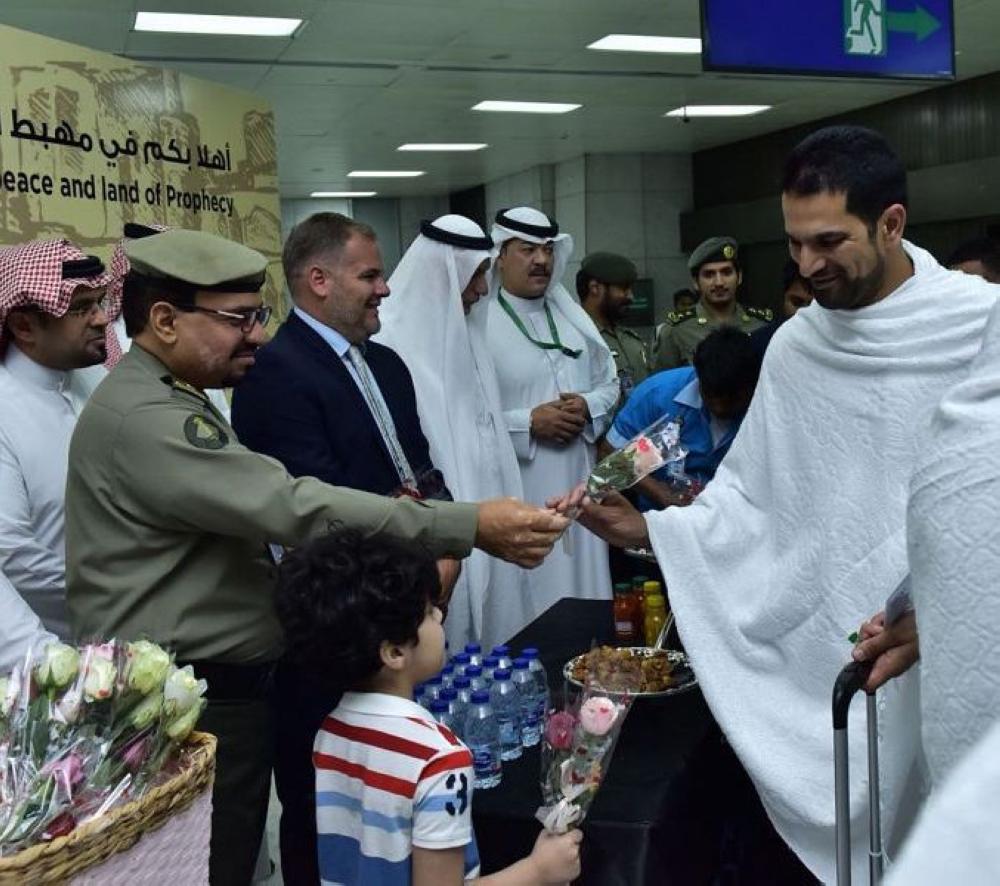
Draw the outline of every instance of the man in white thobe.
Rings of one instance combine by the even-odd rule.
[[[98,259],[88,256],[66,240],[37,242],[0,249],[0,450],[0,569],[49,630],[66,639],[70,635],[65,600],[64,500],[70,438],[83,405],[106,371],[100,366],[106,356],[104,299],[110,276]]]
[[[573,248],[573,240],[542,212],[526,206],[500,211],[491,232],[496,254],[488,306],[488,341],[495,363],[505,421],[518,458],[525,500],[540,504],[588,476],[595,463],[595,444],[608,428],[620,391],[613,357],[590,317],[560,282]],[[517,606],[503,607],[502,623],[495,626],[502,636],[512,636],[563,597],[610,599],[611,593],[607,545],[574,524],[542,565],[530,575],[530,589]]]
[[[782,205],[791,254],[814,287],[816,301],[780,327],[767,351],[757,392],[737,438],[712,483],[691,507],[637,515],[620,496],[605,506],[586,505],[581,519],[615,544],[651,542],[667,582],[680,633],[712,711],[753,780],[776,829],[815,875],[827,883],[834,879],[835,853],[830,697],[836,674],[851,657],[847,637],[862,617],[878,609],[909,572],[905,533],[909,480],[934,408],[946,390],[966,375],[979,347],[997,291],[982,280],[946,271],[927,252],[903,240],[906,217],[906,177],[902,164],[880,134],[855,127],[831,127],[811,135],[792,152],[785,170]],[[891,849],[898,844],[919,802],[917,703],[913,674],[881,689],[880,718],[883,829]],[[866,768],[863,704],[853,707],[849,728],[854,876],[865,877],[867,845]]]
[[[381,305],[382,329],[373,339],[395,350],[403,358],[413,378],[421,427],[428,441],[432,461],[442,472],[448,487],[457,500],[477,500],[507,496],[521,498],[523,494],[517,459],[504,420],[496,374],[486,338],[487,306],[481,299],[487,294],[492,241],[476,223],[460,215],[447,215],[421,225],[421,231],[398,264],[388,283],[393,296]],[[488,648],[507,639],[505,611],[523,609],[529,592],[527,571],[475,550],[464,562],[450,600],[445,627],[451,649],[461,650],[466,643],[478,641]]]

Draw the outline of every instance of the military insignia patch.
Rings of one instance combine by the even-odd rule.
[[[191,415],[186,420],[184,426],[184,433],[189,443],[199,448],[211,450],[219,450],[228,445],[228,436],[225,431],[212,421],[200,415]]]
[[[723,255],[726,260],[732,260],[735,255],[735,250],[733,246],[727,243],[722,249]]]

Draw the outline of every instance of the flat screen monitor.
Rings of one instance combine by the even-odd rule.
[[[749,73],[904,79],[954,79],[954,56],[954,24],[952,0],[701,0],[704,70]]]

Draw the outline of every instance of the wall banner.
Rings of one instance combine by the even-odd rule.
[[[0,243],[7,245],[38,239],[66,238],[107,260],[127,221],[208,231],[243,243],[265,254],[270,261],[265,299],[274,306],[282,305],[280,212],[273,113],[268,102],[250,93],[0,25]]]

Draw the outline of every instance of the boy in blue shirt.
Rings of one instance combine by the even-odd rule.
[[[681,424],[680,445],[689,452],[685,461],[685,473],[702,486],[712,478],[734,439],[751,400],[759,376],[761,359],[746,333],[733,327],[723,326],[706,336],[695,349],[692,365],[656,373],[637,387],[617,416],[602,445],[602,456],[625,445],[631,438],[662,417],[676,418]],[[689,504],[694,496],[669,483],[665,467],[636,484],[641,511]]]
[[[412,698],[414,686],[437,674],[443,666],[445,650],[440,607],[441,583],[434,559],[382,540],[364,539],[355,533],[342,532],[320,537],[287,554],[278,570],[277,607],[286,635],[289,653],[305,668],[318,675],[333,675],[350,688],[317,733],[314,748],[319,869],[322,883],[373,886],[457,886],[472,879],[483,886],[542,886],[570,881],[579,874],[579,830],[557,837],[541,833],[530,856],[495,874],[481,878],[471,816],[473,770],[470,750]]]

